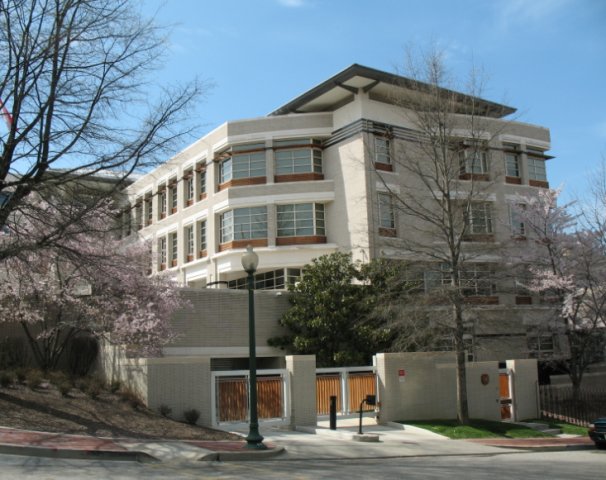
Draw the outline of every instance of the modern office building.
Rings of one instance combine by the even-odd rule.
[[[394,204],[393,194],[413,185],[394,157],[416,138],[415,128],[399,99],[407,98],[413,110],[416,96],[422,95],[424,85],[392,74],[355,64],[263,117],[226,122],[129,186],[126,192],[131,206],[124,224],[124,235],[134,234],[151,242],[155,259],[152,271],[173,275],[180,284],[196,288],[240,288],[246,279],[239,259],[249,243],[260,257],[256,289],[281,289],[300,276],[302,267],[314,258],[337,250],[351,252],[355,260],[367,261],[374,258],[403,258],[403,241],[412,231]],[[515,290],[499,292],[490,278],[499,259],[499,247],[517,237],[521,249],[525,240],[524,226],[509,210],[518,195],[535,195],[540,189],[548,187],[546,169],[550,139],[548,128],[507,120],[516,109],[473,97],[474,113],[491,132],[483,141],[482,152],[471,160],[462,155],[460,180],[484,184],[484,197],[470,206],[468,249],[487,243],[493,246],[491,255],[478,259],[469,271],[469,295],[475,299],[477,310],[470,319],[474,338],[481,339],[474,358],[487,359],[518,358],[555,349],[552,338],[529,337],[533,321],[548,314],[549,307]],[[465,139],[464,128],[458,133],[461,143],[477,139]],[[473,98],[458,93],[462,104]]]

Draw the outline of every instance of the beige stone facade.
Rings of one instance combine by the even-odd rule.
[[[151,271],[168,273],[184,286],[201,289],[208,286],[242,288],[245,275],[239,261],[247,244],[252,244],[260,258],[256,282],[257,289],[282,289],[299,278],[302,267],[316,257],[339,250],[353,253],[354,260],[367,261],[377,257],[398,259],[404,257],[403,242],[412,231],[410,223],[389,204],[389,196],[395,192],[415,188],[414,180],[406,176],[389,157],[410,147],[414,133],[413,115],[390,100],[395,89],[413,95],[416,87],[404,83],[402,78],[355,64],[265,117],[227,122],[193,143],[166,163],[136,181],[126,191],[130,204],[125,215],[123,235],[149,241],[156,258]],[[533,323],[549,314],[549,307],[515,292],[513,280],[507,288],[481,288],[482,265],[496,265],[502,262],[514,237],[513,249],[526,249],[527,241],[521,227],[511,218],[510,205],[520,195],[531,196],[548,186],[546,168],[550,143],[549,129],[505,119],[516,110],[481,99],[479,112],[489,142],[480,173],[467,174],[486,182],[484,200],[474,215],[487,218],[468,245],[470,251],[483,242],[493,246],[490,254],[476,260],[478,267],[475,296],[479,304],[469,316],[474,342],[470,349],[470,359],[503,361],[508,358],[525,358],[534,353],[529,350],[528,336]],[[227,322],[224,339],[211,339],[217,347],[232,339]],[[183,325],[189,339],[197,338],[190,325]],[[195,322],[195,316],[186,315],[183,320]]]

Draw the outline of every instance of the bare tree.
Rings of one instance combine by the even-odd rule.
[[[495,252],[495,220],[490,194],[498,170],[490,167],[489,157],[493,139],[505,124],[501,121],[494,121],[515,110],[480,98],[481,88],[480,76],[472,73],[465,95],[452,88],[441,53],[434,51],[420,57],[409,54],[403,78],[390,101],[398,106],[404,128],[399,132],[384,131],[385,137],[391,142],[394,170],[398,171],[401,182],[398,188],[393,188],[381,165],[376,165],[376,171],[389,195],[392,207],[399,215],[400,224],[406,226],[406,234],[392,240],[404,261],[418,265],[419,280],[430,288],[431,292],[422,304],[427,320],[412,312],[410,305],[403,312],[401,320],[415,322],[406,330],[417,332],[415,342],[424,338],[435,346],[437,335],[446,335],[452,342],[457,362],[457,413],[459,421],[464,424],[469,420],[465,366],[470,330],[470,309],[494,295],[494,273],[491,264],[481,263],[481,257]],[[425,323],[426,331],[419,336],[418,325]]]
[[[0,226],[5,232],[16,229],[16,224],[25,217],[30,219],[30,225],[46,221],[34,204],[25,200],[33,193],[48,202],[65,183],[86,185],[89,178],[111,173],[115,180],[103,192],[109,194],[122,187],[130,174],[154,164],[176,141],[191,133],[192,128],[182,126],[191,102],[206,90],[204,84],[196,80],[184,86],[163,90],[150,102],[149,74],[160,65],[165,47],[164,30],[138,12],[131,0],[0,0],[0,100],[6,127],[0,138]],[[20,241],[4,241],[0,249],[0,259],[8,258],[20,252],[51,246],[62,240],[95,205],[91,202],[87,207],[82,204],[50,229],[45,224],[44,235],[29,231],[27,236],[12,235]]]

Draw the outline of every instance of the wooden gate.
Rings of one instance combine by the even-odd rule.
[[[499,385],[500,399],[501,419],[504,420],[512,420],[512,399],[510,385],[510,377],[509,373],[505,372],[501,372],[499,375]]]
[[[318,415],[329,415],[330,397],[337,396],[337,412],[344,414],[353,413],[359,411],[360,403],[367,395],[376,395],[376,375],[371,367],[353,367],[348,368],[322,369],[317,369],[316,380],[316,410]]]
[[[215,375],[215,403],[216,419],[217,423],[236,422],[247,422],[249,414],[249,399],[248,390],[249,380],[247,372],[232,375],[237,372],[223,372]],[[259,420],[281,418],[285,417],[284,378],[281,373],[263,375],[258,373],[257,380],[257,410]]]

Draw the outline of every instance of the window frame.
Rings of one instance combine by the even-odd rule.
[[[542,182],[547,182],[547,176],[545,159],[534,156],[531,154],[527,154],[527,164],[528,176],[529,180],[532,180]],[[541,166],[538,168],[539,164]]]
[[[467,226],[467,235],[490,235],[494,234],[493,210],[491,202],[470,202],[464,213],[464,220]],[[482,216],[477,214],[482,211]]]
[[[375,134],[373,139],[374,145],[374,162],[378,164],[387,165],[392,165],[392,157],[391,152],[392,144],[391,140],[388,136],[384,135],[379,135]]]
[[[267,206],[253,206],[251,207],[244,207],[231,209],[221,214],[219,223],[220,227],[220,244],[243,240],[266,239],[268,234],[268,225]],[[258,216],[261,218],[253,220],[254,216]],[[237,227],[240,227],[240,231],[236,233]]]
[[[285,238],[311,236],[326,236],[325,211],[325,204],[316,202],[310,202],[308,203],[284,204],[276,206],[276,236],[279,238]],[[290,227],[280,225],[281,222],[290,222],[294,225]],[[299,222],[311,222],[311,225],[298,225]],[[290,218],[284,218],[287,214],[292,214]],[[309,212],[302,209],[309,206]],[[290,212],[285,210],[289,207],[293,209]],[[290,234],[284,232],[289,230],[293,232]],[[311,228],[311,232],[303,231]],[[311,215],[305,216],[310,213]]]
[[[378,200],[378,221],[380,229],[392,230],[396,231],[396,222],[395,207],[393,199],[393,195],[387,192],[378,192],[377,196]],[[387,206],[387,211],[384,210]],[[383,222],[387,219],[387,222]]]

